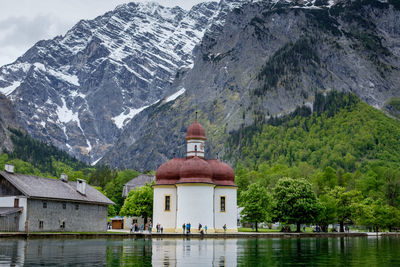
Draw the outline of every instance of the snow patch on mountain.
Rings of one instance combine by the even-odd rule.
[[[59,79],[67,82],[71,84],[76,86],[80,86],[78,77],[76,75],[72,75],[67,73],[60,72],[50,68],[47,68],[44,64],[36,62],[36,63],[33,64],[37,69],[45,73],[47,73]]]
[[[165,103],[167,103],[174,100],[184,93],[185,92],[185,88],[183,88],[181,89],[175,93],[168,97],[167,97],[165,101],[167,102]]]
[[[151,105],[147,105],[137,109],[133,109],[129,108],[117,116],[113,117],[112,119],[117,127],[120,129],[121,129],[135,116],[145,109]]]
[[[16,88],[18,88],[20,86],[21,82],[20,81],[16,81],[14,82],[10,85],[10,86],[2,88],[0,88],[0,93],[4,94],[4,95],[8,96],[14,92]]]

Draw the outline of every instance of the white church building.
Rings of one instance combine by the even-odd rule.
[[[187,146],[186,158],[174,158],[164,163],[157,169],[156,176],[156,183],[154,187],[153,222],[154,228],[158,223],[162,226],[165,232],[182,232],[182,224],[191,223],[191,232],[198,232],[198,228],[199,222],[203,227],[207,226],[208,233],[219,232],[224,232],[224,225],[226,225],[226,232],[237,232],[237,187],[234,182],[235,175],[233,169],[227,164],[222,162],[217,159],[204,160],[205,150],[205,143],[206,137],[204,127],[196,121],[188,127],[186,136]]]

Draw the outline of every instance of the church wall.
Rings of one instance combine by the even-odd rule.
[[[177,198],[176,193],[176,189],[175,185],[170,186],[154,186],[153,211],[153,218],[152,222],[154,230],[158,222],[164,227],[164,231],[168,232],[175,231],[176,226]],[[165,210],[165,196],[170,196],[170,210],[168,211]]]
[[[227,226],[227,231],[231,232],[232,231],[237,232],[237,191],[236,187],[220,187],[216,186],[215,189],[214,199],[215,221],[215,226],[216,230],[223,231],[223,225],[226,224]],[[220,202],[221,196],[225,197],[225,212],[221,212]]]
[[[202,157],[204,157],[204,148],[205,150],[204,143],[205,143],[204,140],[196,139],[192,139],[187,141],[187,157],[197,156]],[[196,149],[197,147],[197,151],[196,153]]]
[[[181,227],[183,223],[191,223],[193,230],[198,229],[198,225],[200,222],[204,228],[205,224],[210,230],[214,228],[213,203],[214,185],[206,184],[177,184],[178,205],[177,222],[178,228],[182,228]]]

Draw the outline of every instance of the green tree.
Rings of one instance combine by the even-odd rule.
[[[145,186],[139,187],[129,193],[121,209],[120,214],[124,216],[140,216],[144,218],[147,224],[147,218],[152,217],[153,209],[153,191],[152,184],[146,184]]]
[[[390,205],[385,205],[379,200],[375,201],[370,198],[368,198],[363,201],[362,211],[359,216],[358,223],[367,226],[371,226],[375,232],[379,232],[382,229],[389,227],[390,221]]]
[[[297,225],[297,232],[300,232],[300,227],[301,223],[308,223],[315,222],[321,210],[321,206],[316,197],[315,193],[313,192],[311,184],[307,181],[303,179],[282,178],[275,187],[273,196],[275,201],[274,211],[275,219],[281,222],[293,223]]]
[[[328,229],[328,225],[331,224],[335,223],[337,220],[337,206],[336,199],[330,195],[328,194],[324,194],[319,197],[319,201],[321,204],[321,211],[317,219],[317,223],[321,226],[322,229],[325,233]]]
[[[360,216],[359,213],[361,210],[362,206],[360,202],[362,198],[360,192],[356,190],[347,191],[342,187],[336,187],[328,193],[336,200],[336,205],[337,219],[340,225],[340,232],[344,232],[344,222],[354,222]]]
[[[255,222],[256,232],[258,231],[258,223],[267,222],[271,222],[271,215],[272,199],[266,188],[258,184],[251,184],[246,191],[242,191],[241,196],[243,209],[240,214],[243,216],[243,220],[249,222]]]

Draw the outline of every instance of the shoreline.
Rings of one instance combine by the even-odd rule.
[[[34,232],[30,233],[20,232],[0,232],[0,238],[13,238],[17,237],[24,238],[66,238],[70,237],[77,238],[100,238],[109,237],[122,238],[120,237],[137,239],[142,238],[195,238],[199,239],[204,238],[282,238],[286,239],[291,238],[327,238],[350,237],[378,237],[391,236],[400,237],[400,232],[380,232],[376,233],[366,232],[340,233],[279,233],[281,232],[271,233],[241,232],[235,233],[211,233],[202,235],[197,233],[186,235],[179,233],[135,233],[123,232],[110,231],[106,232],[83,233],[71,232]]]

